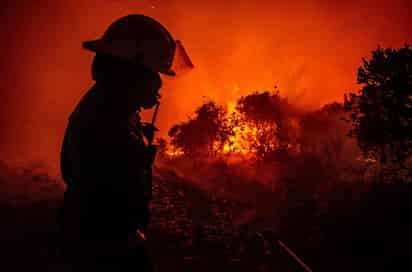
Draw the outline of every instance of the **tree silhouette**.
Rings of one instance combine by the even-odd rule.
[[[371,59],[363,59],[363,64],[358,70],[357,82],[362,86],[358,92],[345,95],[345,111],[350,112],[350,119],[352,126],[350,134],[357,138],[359,146],[366,156],[371,157],[381,162],[382,165],[389,164],[394,164],[399,165],[404,169],[404,164],[410,155],[412,144],[412,50],[408,44],[402,48],[398,49],[389,48],[385,49],[378,47],[372,54]]]
[[[225,118],[226,112],[223,107],[219,106],[214,101],[209,101],[200,106],[195,112],[195,116],[187,121],[173,126],[169,131],[169,135],[171,138],[171,144],[179,148],[188,156],[192,156],[202,154],[206,154],[210,156],[215,156],[217,149],[221,148],[219,143],[224,143],[228,137],[229,131],[226,126],[227,121]]]

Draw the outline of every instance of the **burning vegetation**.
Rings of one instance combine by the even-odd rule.
[[[166,153],[171,156],[184,156],[191,157],[200,155],[216,159],[236,156],[248,159],[261,159],[281,150],[299,150],[299,145],[297,140],[300,128],[299,119],[300,111],[288,103],[287,99],[280,96],[279,91],[273,91],[255,92],[236,101],[230,102],[225,106],[219,105],[213,101],[209,101],[200,106],[195,112],[194,117],[185,122],[173,126],[169,131],[171,142]]]

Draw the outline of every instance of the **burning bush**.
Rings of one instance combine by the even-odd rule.
[[[171,138],[170,154],[174,155],[178,151],[188,157],[199,155],[211,157],[222,156],[240,155],[248,158],[261,159],[278,150],[287,150],[296,145],[296,139],[298,123],[296,118],[298,110],[288,103],[287,99],[280,96],[276,88],[274,92],[256,92],[240,98],[234,103],[230,103],[225,107],[218,105],[212,101],[206,102],[197,109],[194,117],[185,122],[173,126],[168,133]]]

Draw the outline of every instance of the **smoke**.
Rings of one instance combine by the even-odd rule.
[[[334,2],[322,0],[310,1],[255,1],[235,0],[221,1],[135,0],[89,1],[31,1],[3,1],[1,9],[2,57],[0,67],[2,76],[0,118],[0,138],[1,158],[11,162],[42,161],[57,175],[59,150],[67,118],[77,102],[92,83],[90,75],[91,54],[81,49],[81,41],[98,38],[110,23],[121,16],[131,13],[143,13],[158,19],[183,43],[196,67],[191,73],[175,79],[165,79],[162,106],[159,112],[159,126],[163,137],[171,124],[184,120],[207,95],[222,104],[253,90],[271,89],[277,84],[283,95],[289,96],[302,105],[314,107],[333,100],[340,100],[344,92],[355,87],[356,71],[362,56],[367,56],[377,45],[398,47],[412,37],[410,25],[411,2],[407,0],[388,1],[342,1]]]
[[[2,161],[0,161],[0,187],[1,191],[0,202],[0,207],[7,207],[27,205],[46,200],[61,199],[64,191],[64,183],[52,177],[47,174],[47,169],[44,169],[41,165],[35,164],[30,164],[23,167],[11,167]]]

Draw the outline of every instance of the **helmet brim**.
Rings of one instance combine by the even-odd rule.
[[[92,52],[97,53],[111,55],[122,57],[122,54],[120,53],[117,54],[115,49],[110,47],[109,49],[108,45],[101,40],[92,40],[90,41],[86,41],[82,43],[83,48]],[[176,72],[171,69],[166,69],[168,70],[164,70],[154,71],[157,72],[170,76],[176,76]],[[125,58],[128,60],[134,62],[134,61],[128,58]]]

